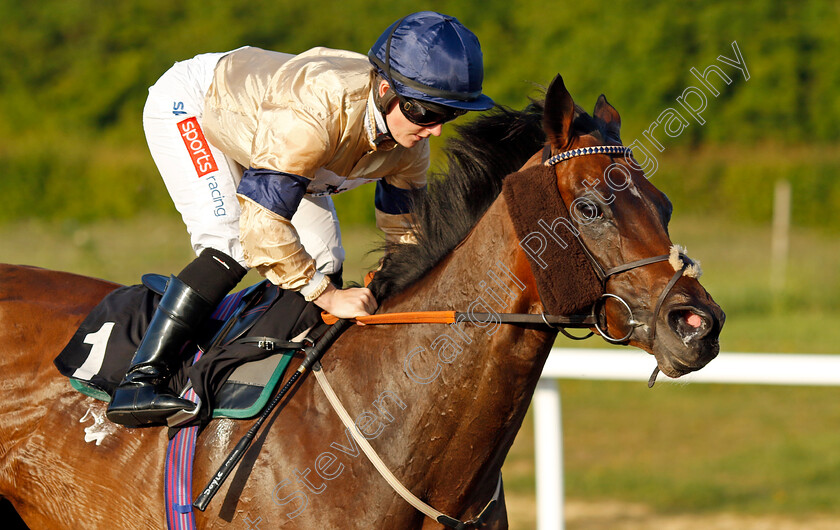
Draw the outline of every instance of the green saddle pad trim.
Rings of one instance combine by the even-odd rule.
[[[83,394],[101,401],[110,402],[110,396],[105,392],[85,382],[71,378],[69,380],[72,387]]]
[[[270,378],[262,390],[258,398],[253,405],[245,409],[214,409],[212,416],[214,418],[221,418],[244,419],[254,417],[261,411],[268,401],[272,394],[274,389],[290,363],[296,350],[288,350],[278,353],[282,356]],[[101,401],[110,402],[110,396],[105,392],[83,381],[71,378],[69,380],[72,387],[83,394]]]
[[[287,350],[280,353],[281,357],[271,377],[262,390],[259,397],[252,406],[246,409],[214,409],[212,416],[214,418],[225,418],[242,419],[254,417],[259,414],[268,401],[272,394],[275,387],[282,377],[286,369],[290,363],[296,350]]]

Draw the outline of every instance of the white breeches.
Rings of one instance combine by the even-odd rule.
[[[239,239],[239,224],[240,208],[235,194],[244,169],[206,140],[201,128],[205,94],[211,83],[215,65],[224,53],[202,54],[192,59],[177,63],[152,86],[143,113],[143,125],[150,151],[167,189],[186,226],[196,255],[208,246],[226,253],[246,267]],[[340,269],[344,259],[340,230],[334,204],[329,196],[316,197],[305,195],[291,220],[307,253],[314,258],[319,271],[328,275]]]

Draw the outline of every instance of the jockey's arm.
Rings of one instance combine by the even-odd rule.
[[[304,297],[330,313],[341,318],[349,318],[370,314],[376,309],[377,304],[371,292],[365,288],[338,289],[332,285],[327,277],[316,269],[314,261],[301,244],[296,230],[290,221],[304,194],[309,180],[301,176],[264,169],[249,168],[244,174],[237,195],[241,207],[240,226],[240,238],[247,265],[256,269],[273,283],[284,289],[299,290]]]
[[[424,189],[426,182],[425,171],[428,166],[424,164],[413,176],[391,177],[377,181],[375,196],[375,214],[377,227],[384,232],[387,243],[416,244],[415,226],[413,214],[411,213],[413,196],[417,190]]]

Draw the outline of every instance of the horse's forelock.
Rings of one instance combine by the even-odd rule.
[[[605,124],[603,121],[588,114],[582,107],[575,105],[575,117],[572,125],[575,136],[590,135],[603,144],[605,143],[607,136]]]

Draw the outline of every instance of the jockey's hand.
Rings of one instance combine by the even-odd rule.
[[[369,288],[358,288],[338,289],[334,285],[330,284],[324,292],[314,300],[315,304],[324,310],[333,315],[340,318],[351,318],[368,315],[372,314],[378,306],[378,304]]]

